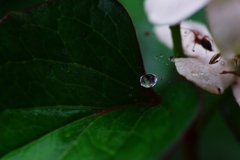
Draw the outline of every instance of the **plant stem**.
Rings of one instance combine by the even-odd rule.
[[[182,43],[180,28],[180,24],[177,24],[173,26],[170,26],[171,33],[173,42],[173,46],[174,54],[176,58],[185,57],[186,57],[183,52]]]
[[[183,144],[184,154],[185,152],[184,157],[184,159],[187,160],[197,160],[198,158],[198,138],[199,138],[198,134],[196,130],[196,126],[193,126],[187,133],[184,138],[183,140]]]

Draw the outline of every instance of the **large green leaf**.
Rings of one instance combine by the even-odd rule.
[[[162,103],[159,107],[160,98],[151,90],[141,87],[139,83],[139,77],[145,74],[139,48],[132,23],[124,8],[117,2],[113,0],[62,0],[46,3],[37,7],[21,12],[13,12],[7,15],[0,23],[0,84],[1,88],[0,95],[0,155],[6,157],[3,159],[79,159],[80,156],[84,159],[119,159],[123,157],[134,160],[133,156],[139,156],[139,159],[155,159],[163,154],[172,144],[178,140],[189,125],[194,115],[196,108],[196,95],[185,104],[185,100],[189,94],[194,95],[192,87],[183,83],[173,85],[168,91],[163,93]],[[185,94],[181,94],[184,89]]]
[[[32,7],[36,5],[40,4],[48,0],[21,0],[22,1],[16,0],[0,0],[0,19],[6,15],[9,11],[13,11],[22,10],[27,8]]]
[[[5,156],[3,159],[22,159],[26,160],[34,158],[35,159],[64,159],[68,160],[73,159],[82,159],[86,160],[107,159],[135,159],[139,160],[152,159],[157,159],[177,140],[181,137],[183,132],[188,128],[190,121],[194,116],[192,113],[197,109],[193,106],[196,102],[196,98],[193,98],[186,101],[188,94],[195,94],[191,86],[187,85],[184,83],[179,83],[177,84],[173,84],[163,96],[163,101],[161,105],[156,107],[142,106],[138,106],[116,110],[118,111],[109,112],[103,115],[83,118],[76,121],[54,131]],[[184,89],[186,94],[182,94],[182,89]],[[184,102],[185,106],[178,105]]]
[[[111,1],[88,1],[67,1],[53,2],[25,12],[15,12],[9,15],[0,25],[0,50],[1,68],[0,72],[1,76],[0,83],[1,89],[0,93],[1,109],[1,130],[4,134],[1,137],[1,154],[5,153],[57,127],[75,118],[80,118],[90,112],[90,110],[98,110],[109,107],[118,107],[126,105],[146,103],[151,104],[156,98],[151,90],[146,90],[139,85],[139,77],[144,74],[141,58],[133,28],[130,20],[124,9],[118,4]],[[16,133],[21,134],[23,138],[15,140]],[[46,127],[45,125],[53,118],[58,120],[53,121]],[[19,130],[12,129],[15,125]],[[28,127],[22,130],[23,125]],[[28,119],[34,119],[37,123]],[[20,127],[18,122],[22,122]]]

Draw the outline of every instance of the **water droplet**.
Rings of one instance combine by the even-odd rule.
[[[132,94],[129,94],[129,97],[132,97]]]
[[[162,58],[163,56],[163,54],[160,54],[159,57]]]
[[[141,86],[145,87],[146,88],[150,88],[154,86],[157,82],[158,81],[158,77],[156,75],[152,74],[146,74],[140,77],[140,82]]]
[[[163,78],[159,79],[162,81],[165,79]]]
[[[174,57],[172,56],[171,55],[168,59],[169,61],[174,62]]]
[[[209,64],[213,64],[217,63],[221,60],[222,56],[219,52],[218,54],[216,54],[210,59]]]
[[[221,61],[221,65],[225,65],[225,61]]]

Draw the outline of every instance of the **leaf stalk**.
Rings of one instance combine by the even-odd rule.
[[[184,54],[182,46],[181,31],[180,24],[175,24],[177,25],[170,26],[171,34],[173,43],[173,47],[174,55],[176,58],[187,57]]]

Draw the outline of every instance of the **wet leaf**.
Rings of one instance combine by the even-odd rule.
[[[142,75],[146,74],[144,71],[140,52],[132,22],[124,8],[114,0],[60,0],[43,4],[39,6],[25,11],[13,12],[6,17],[0,24],[0,88],[0,155],[5,159],[79,159],[79,156],[83,159],[117,159],[133,159],[137,156],[141,159],[156,159],[163,154],[171,145],[177,141],[188,127],[196,111],[196,96],[185,103],[185,100],[189,94],[194,95],[195,93],[192,87],[183,83],[172,85],[169,90],[162,95],[162,102],[159,106],[160,99],[151,89],[147,89],[141,86],[139,80]],[[186,94],[182,94],[183,89]]]
[[[6,15],[9,11],[16,11],[26,9],[30,7],[32,7],[40,4],[47,1],[47,0],[20,0],[22,1],[14,0],[1,0],[0,3],[0,19]]]
[[[151,89],[147,90],[140,86],[139,78],[144,72],[140,53],[132,25],[131,21],[124,9],[118,3],[111,1],[76,1],[58,1],[44,4],[37,8],[22,12],[12,12],[0,25],[0,62],[1,66],[0,73],[1,77],[0,81],[1,91],[0,90],[1,119],[0,154],[2,155],[27,143],[55,129],[72,121],[89,115],[110,107],[119,107],[127,105],[142,104],[151,104],[158,99]],[[16,139],[16,135],[22,138]]]
[[[137,159],[142,160],[149,159],[158,159],[158,157],[163,155],[176,140],[180,139],[185,130],[189,127],[189,123],[194,117],[194,113],[197,109],[195,105],[196,101],[196,98],[185,100],[189,94],[195,94],[195,92],[190,85],[183,83],[178,83],[172,85],[169,89],[163,96],[163,101],[161,105],[153,107],[145,106],[136,106],[106,113],[100,116],[95,116],[83,118],[60,128],[42,137],[3,157],[3,160],[8,159],[22,159],[26,160],[34,158],[37,159],[77,159],[81,158],[87,160],[104,159],[102,160],[114,159],[118,160],[127,159]],[[186,94],[182,94],[182,89],[184,89]],[[178,105],[183,103],[185,102],[184,106]],[[41,153],[39,150],[41,147]]]

